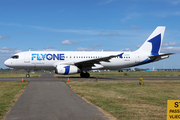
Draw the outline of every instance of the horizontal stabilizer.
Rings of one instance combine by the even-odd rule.
[[[176,53],[166,53],[164,54],[156,55],[152,56],[154,55],[148,57],[151,59],[160,58],[166,57],[164,56],[168,56]]]

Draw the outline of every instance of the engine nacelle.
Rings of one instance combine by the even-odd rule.
[[[80,72],[79,68],[75,66],[71,65],[57,65],[56,68],[55,73],[58,74],[66,75],[69,74],[75,74]]]

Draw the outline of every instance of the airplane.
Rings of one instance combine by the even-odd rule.
[[[155,70],[155,68],[154,66],[153,69],[147,69],[146,72],[149,72],[153,71],[153,72],[158,70]]]
[[[165,26],[158,26],[148,38],[140,48],[135,51],[131,52],[119,51],[69,51],[30,51],[22,52],[15,54],[10,58],[5,61],[4,64],[8,67],[20,69],[26,69],[27,71],[26,77],[30,77],[29,73],[31,69],[55,70],[55,74],[66,75],[80,73],[81,78],[82,77],[89,78],[90,76],[91,75],[87,72],[90,70],[103,69],[107,69],[111,70],[120,69],[124,68],[137,66],[157,61],[164,59],[169,58],[169,55],[175,54],[173,53],[160,53],[160,49],[162,44],[163,39],[165,30]]]

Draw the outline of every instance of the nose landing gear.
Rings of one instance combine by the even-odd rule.
[[[29,75],[30,71],[31,70],[27,70],[26,78],[30,78],[30,73]]]

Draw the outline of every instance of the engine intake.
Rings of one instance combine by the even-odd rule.
[[[71,74],[75,74],[80,72],[80,69],[78,67],[71,65],[57,65],[56,68],[55,73],[58,74],[64,75]]]

